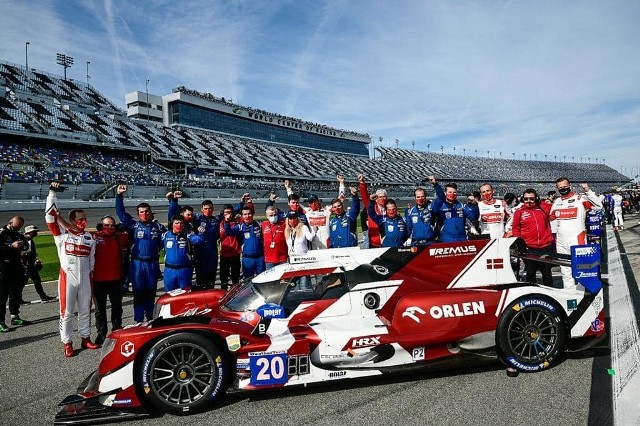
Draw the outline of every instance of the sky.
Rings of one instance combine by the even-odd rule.
[[[55,63],[56,52],[74,57],[74,65],[66,71],[69,78],[86,82],[87,60],[91,85],[124,110],[124,94],[135,90],[152,93],[163,96],[179,85],[228,99],[238,104],[371,135],[374,145],[471,156],[604,163],[631,178],[639,174],[640,99],[640,4],[637,0],[604,2],[600,0],[473,1],[283,0],[257,1],[233,0],[181,1],[0,0],[0,59],[48,72],[62,76],[63,68]]]

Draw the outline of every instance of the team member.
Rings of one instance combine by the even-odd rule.
[[[30,225],[25,227],[24,233],[25,243],[22,254],[23,258],[23,262],[25,269],[25,284],[30,278],[34,285],[34,287],[42,302],[46,302],[54,300],[56,297],[48,296],[44,290],[39,272],[43,266],[41,261],[38,257],[36,245],[34,239],[38,234],[39,229],[34,225]]]
[[[59,216],[56,193],[59,187],[59,182],[52,182],[46,203],[45,214],[46,223],[54,238],[58,253],[60,264],[60,270],[58,286],[60,305],[60,331],[65,357],[71,357],[75,355],[72,343],[73,321],[73,316],[76,305],[78,313],[78,331],[81,337],[81,348],[86,349],[97,349],[101,346],[90,341],[91,327],[91,318],[90,314],[92,290],[91,286],[95,257],[95,240],[91,234],[85,231],[87,220],[86,214],[80,209],[71,210],[68,214],[69,224]]]
[[[368,228],[369,248],[382,247],[381,232],[379,226],[369,213],[367,222]],[[374,209],[378,216],[384,216],[386,213],[387,190],[381,188],[376,190],[375,195],[376,195]],[[367,203],[371,199],[363,174],[359,175],[359,191],[363,202]]]
[[[415,206],[409,207],[405,212],[405,220],[407,228],[407,234],[411,241],[411,246],[425,246],[430,244],[435,241],[435,234],[432,223],[432,213],[426,195],[424,188],[416,188],[414,191]]]
[[[107,297],[111,306],[111,331],[122,328],[123,300],[122,278],[124,274],[124,267],[123,248],[129,244],[129,234],[122,232],[116,232],[116,220],[111,216],[104,216],[99,223],[98,229],[93,235],[96,242],[94,275],[93,276],[93,298],[95,306],[95,316],[97,336],[95,340],[96,344],[103,344],[107,334]]]
[[[264,247],[265,268],[269,269],[276,265],[287,262],[287,257],[288,249],[285,234],[285,227],[286,225],[284,220],[279,219],[277,209],[273,206],[266,207],[266,215],[267,219],[261,223]]]
[[[491,184],[486,183],[479,187],[482,200],[478,203],[479,215],[480,234],[483,238],[492,239],[504,237],[505,229],[505,223],[509,216],[507,206],[505,200],[496,200],[494,196],[495,192]]]
[[[571,246],[586,244],[586,211],[590,209],[600,209],[601,205],[599,200],[595,193],[590,189],[588,183],[582,183],[581,186],[585,193],[583,194],[577,194],[572,191],[571,183],[567,177],[561,177],[556,180],[556,186],[559,193],[560,197],[555,200],[551,208],[550,219],[557,221],[556,246],[557,252],[563,254],[571,254]],[[565,289],[570,289],[575,287],[575,283],[569,266],[560,266],[563,280],[563,285]]]
[[[612,195],[613,207],[612,212],[613,210],[614,224],[614,230],[624,230],[623,203],[623,199],[622,195],[618,192],[616,193]]]
[[[226,221],[224,223],[224,230],[226,235],[233,236],[237,236],[242,247],[242,265],[243,277],[247,279],[264,271],[265,269],[264,244],[261,224],[254,220],[254,214],[250,207],[246,206],[241,209],[241,218],[240,222],[233,225]]]
[[[153,316],[153,310],[158,279],[160,274],[159,261],[159,253],[163,246],[161,236],[167,230],[164,226],[153,220],[151,206],[147,203],[140,203],[137,207],[138,220],[134,220],[125,210],[123,196],[127,189],[127,185],[119,185],[116,190],[115,207],[118,218],[132,239],[131,259],[129,269],[129,277],[132,283],[135,322],[142,322],[145,317],[150,321]]]
[[[398,214],[398,209],[395,200],[391,199],[386,199],[385,208],[385,215],[378,215],[375,210],[375,201],[377,197],[375,194],[372,194],[368,204],[367,212],[369,216],[378,226],[382,247],[399,247],[404,244],[408,236],[406,223],[404,217]]]
[[[234,227],[237,223],[233,207],[229,204],[225,204],[223,208],[222,220],[220,224],[220,272],[221,288],[227,290],[231,278],[231,285],[238,285],[240,278],[240,268],[241,266],[240,257],[242,250],[238,234],[228,234],[225,229]]]
[[[287,197],[288,211],[283,211],[277,210],[279,220],[284,220],[288,212],[291,211],[298,213],[300,221],[305,225],[309,227],[309,223],[304,209],[300,204],[300,196],[294,193],[290,193]],[[279,198],[275,192],[271,192],[267,201],[265,207],[274,206],[275,200]]]
[[[554,242],[551,230],[549,215],[550,205],[547,203],[541,203],[537,193],[534,189],[528,188],[523,193],[523,200],[522,207],[515,211],[512,218],[512,235],[516,237],[522,237],[528,249],[534,249],[538,251],[552,253],[554,250]],[[553,286],[552,269],[552,265],[546,263],[538,262],[528,259],[524,259],[527,282],[536,283],[536,271],[540,269],[543,284],[549,286]]]
[[[11,324],[20,326],[29,324],[28,321],[24,320],[19,317],[20,304],[20,291],[24,278],[24,269],[21,260],[21,253],[25,244],[24,238],[19,232],[24,223],[24,219],[18,215],[10,219],[9,223],[0,229],[0,332],[7,332],[12,329],[5,323],[7,300],[9,301],[9,309],[11,316]]]
[[[332,199],[332,209],[334,216],[329,223],[330,229],[329,248],[356,247],[358,243],[357,232],[357,220],[360,210],[360,202],[357,194],[357,190],[354,186],[350,188],[352,196],[352,204],[349,213],[345,212],[343,202],[338,198]]]
[[[171,220],[171,229],[162,234],[162,240],[165,252],[164,287],[166,292],[178,289],[188,289],[191,285],[194,270],[191,255],[191,249],[192,245],[198,245],[203,243],[204,239],[203,237],[185,229],[185,219],[180,215],[175,215]]]
[[[429,176],[428,180],[434,187],[436,193],[436,197],[431,206],[432,212],[436,217],[439,229],[439,240],[442,242],[448,242],[463,241],[467,240],[466,226],[469,226],[470,233],[475,235],[478,233],[472,222],[478,218],[477,212],[470,207],[462,204],[457,198],[457,184],[452,182],[446,184],[444,190],[437,182],[434,176]]]

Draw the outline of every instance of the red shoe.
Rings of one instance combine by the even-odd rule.
[[[66,343],[63,345],[64,351],[64,356],[67,357],[71,357],[75,356],[75,351],[73,348],[72,342],[68,342],[70,343]]]
[[[101,348],[101,345],[91,342],[90,338],[88,337],[86,338],[82,338],[81,347],[84,349],[92,349],[92,350]]]

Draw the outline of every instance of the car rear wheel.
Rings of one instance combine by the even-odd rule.
[[[147,401],[160,411],[176,414],[186,414],[193,411],[199,411],[207,407],[224,392],[224,373],[223,358],[219,350],[210,339],[194,333],[179,333],[166,337],[155,344],[146,354],[140,365],[139,374],[141,380],[143,393]]]
[[[544,298],[530,297],[515,301],[503,314],[499,322],[497,330],[497,345],[500,358],[509,366],[524,372],[532,372],[542,370],[551,366],[557,358],[563,354],[566,341],[566,333],[562,318],[557,307]]]

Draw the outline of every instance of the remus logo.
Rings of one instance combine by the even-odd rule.
[[[428,253],[432,256],[449,256],[463,254],[472,254],[477,252],[477,248],[473,245],[469,245],[465,246],[450,247],[446,247],[430,248]]]

